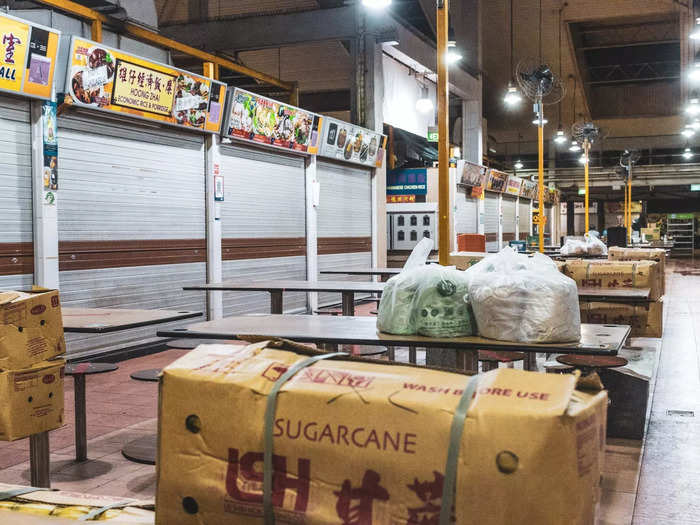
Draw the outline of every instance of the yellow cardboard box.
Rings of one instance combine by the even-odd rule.
[[[28,292],[6,291],[0,292],[0,370],[25,368],[42,361],[61,355],[66,351],[59,295],[56,289],[46,291]]]
[[[449,265],[461,270],[465,270],[470,267],[479,262],[489,254],[482,252],[451,252],[449,255]]]
[[[664,275],[658,262],[649,260],[641,261],[589,261],[577,259],[567,260],[563,270],[565,274],[576,281],[578,287],[604,288],[650,288],[650,300],[656,301],[662,297],[664,292]]]
[[[631,337],[644,337],[661,338],[663,333],[663,303],[662,300],[639,305],[604,302],[580,302],[581,322],[592,324],[622,324],[631,326]]]
[[[118,507],[109,509],[100,514],[96,521],[127,525],[153,525],[155,515],[153,501],[101,495],[92,495],[75,492],[46,489],[34,489],[34,490],[0,502],[0,523],[17,525],[52,524],[58,525],[76,523],[93,511],[112,505],[118,505]],[[29,487],[0,483],[0,492],[25,489]]]
[[[649,260],[656,261],[660,266],[659,270],[663,279],[663,284],[664,286],[663,293],[665,293],[665,267],[666,253],[665,249],[655,248],[648,249],[644,248],[636,248],[610,247],[608,253],[608,260],[623,261],[636,261]]]
[[[273,504],[278,523],[333,524],[349,523],[402,525],[438,522],[449,437],[454,411],[470,377],[425,368],[342,360],[325,360],[299,371],[280,391],[273,424],[274,448]],[[596,507],[605,432],[607,392],[576,390],[577,375],[542,374],[502,368],[482,375],[466,420],[458,458],[454,524],[491,525],[508,523],[557,524],[592,524]],[[305,352],[268,348],[265,342],[248,346],[202,345],[164,369],[161,379],[157,471],[156,524],[261,525],[265,411],[268,396],[276,380],[292,365],[307,358]]]
[[[58,428],[63,425],[64,415],[64,394],[63,390],[65,361],[61,358],[49,361],[41,362],[24,369],[0,371],[0,440],[9,441],[24,438],[30,435]]]

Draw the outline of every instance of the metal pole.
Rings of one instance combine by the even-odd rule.
[[[30,444],[30,482],[33,487],[50,488],[50,471],[49,432],[43,432],[29,436]]]
[[[628,200],[628,225],[627,236],[628,244],[631,243],[632,235],[632,165],[631,160],[628,164]]]
[[[448,51],[448,20],[449,0],[437,0],[437,67],[438,71],[437,94],[438,126],[439,143],[438,147],[439,159],[439,193],[438,197],[439,227],[438,239],[439,243],[439,263],[446,266],[449,262],[450,235],[449,168],[449,104],[447,55]]]
[[[76,461],[81,462],[87,460],[87,446],[86,423],[86,407],[85,384],[85,374],[76,374],[74,377],[74,400],[75,422],[75,439]]]
[[[540,253],[544,253],[544,230],[546,222],[546,218],[544,212],[544,150],[543,127],[543,105],[541,99],[537,104],[537,113],[539,121],[538,126],[538,214],[538,223],[539,249]]]
[[[588,232],[590,228],[589,219],[589,157],[590,145],[587,137],[584,141],[584,153],[585,157],[584,176],[585,196],[584,194],[585,206],[585,229],[584,233]]]
[[[627,194],[628,196],[627,187],[627,181],[625,181],[624,184],[624,199],[623,220],[623,225],[626,231],[627,227],[627,207],[628,209],[627,200]]]

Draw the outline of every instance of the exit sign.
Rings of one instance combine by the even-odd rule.
[[[430,142],[438,142],[439,140],[438,128],[435,126],[429,126],[428,128],[427,137],[427,141]]]
[[[584,195],[586,194],[586,190],[584,189],[579,189],[578,191],[578,195]]]
[[[700,191],[700,184],[691,184],[690,187],[690,191]]]

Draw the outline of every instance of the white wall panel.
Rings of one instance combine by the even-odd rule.
[[[485,192],[485,198],[484,231],[487,236],[490,234],[497,235],[498,231],[499,213],[499,194],[491,192]],[[487,251],[497,251],[499,248],[497,241],[486,242],[486,247]]]
[[[465,188],[459,186],[456,191],[455,202],[455,230],[457,234],[464,233],[478,233],[478,199],[465,194]]]
[[[516,198],[504,194],[502,197],[502,220],[504,239],[503,246],[508,246],[507,233],[514,237],[516,222],[516,211],[517,203]]]

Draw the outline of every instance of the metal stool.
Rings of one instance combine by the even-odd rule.
[[[83,461],[87,460],[86,406],[85,376],[87,375],[104,373],[114,371],[120,368],[116,365],[111,363],[107,363],[85,362],[87,363],[66,364],[65,369],[65,375],[72,376],[74,381],[75,426],[75,439],[76,461]]]
[[[503,351],[483,350],[479,350],[478,360],[482,363],[482,371],[485,372],[492,370],[497,369],[500,363],[510,363],[525,360],[526,354],[522,352]]]
[[[585,355],[568,354],[555,357],[558,363],[570,366],[581,371],[584,376],[603,368],[615,368],[627,365],[629,361],[623,357],[615,356],[605,356]]]

